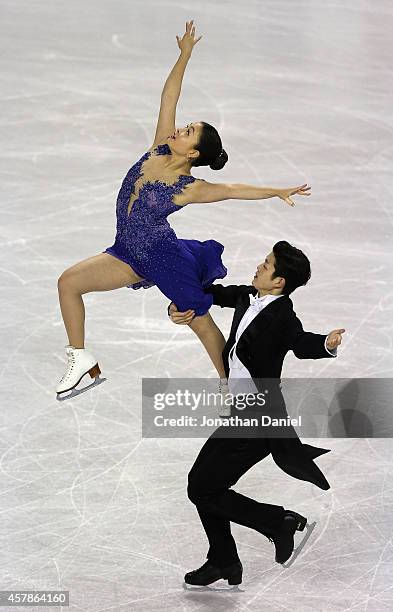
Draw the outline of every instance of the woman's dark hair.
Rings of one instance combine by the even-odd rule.
[[[273,253],[275,257],[275,271],[271,278],[282,277],[286,280],[282,293],[288,295],[298,287],[306,284],[311,276],[311,271],[310,262],[304,253],[297,248],[291,245],[286,241],[278,241],[273,248]]]
[[[199,166],[208,166],[213,170],[218,170],[223,168],[228,159],[228,155],[222,148],[222,144],[221,139],[216,129],[210,124],[205,122],[201,122],[203,127],[199,141],[194,148],[199,151],[199,157],[192,161],[192,166],[196,167]]]

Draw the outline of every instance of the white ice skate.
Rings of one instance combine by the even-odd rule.
[[[57,397],[58,400],[69,399],[85,391],[102,382],[107,379],[100,379],[99,376],[101,372],[96,358],[84,349],[76,348],[71,345],[66,345],[66,350],[68,361],[67,369],[60,381],[56,389]],[[95,379],[93,383],[82,389],[75,389],[87,372],[91,378]],[[71,391],[72,393],[66,396],[61,395]]]
[[[219,416],[224,418],[231,416],[231,404],[233,399],[231,394],[229,393],[229,389],[228,382],[226,382],[222,379],[219,379],[219,393],[221,394],[221,398],[218,398],[219,403],[218,408],[218,412]]]

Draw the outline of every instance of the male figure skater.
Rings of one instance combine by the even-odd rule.
[[[242,567],[231,531],[230,521],[255,529],[275,544],[276,562],[283,564],[300,552],[303,542],[294,553],[294,535],[296,530],[302,531],[307,527],[305,542],[311,530],[306,518],[281,506],[260,503],[230,489],[246,471],[271,453],[276,464],[292,477],[308,481],[325,490],[331,486],[312,459],[331,450],[302,444],[291,424],[286,429],[285,437],[264,436],[256,437],[220,437],[220,428],[206,441],[188,475],[188,497],[195,504],[210,545],[205,564],[185,575],[185,582],[194,585],[208,585],[224,577],[231,584],[240,584],[242,580]],[[247,386],[252,393],[263,389],[262,379],[275,380],[280,416],[287,415],[279,383],[285,354],[291,349],[299,359],[316,359],[335,356],[345,329],[335,329],[326,336],[305,331],[295,313],[289,295],[298,287],[307,283],[311,275],[310,262],[303,252],[283,240],[276,243],[264,262],[259,265],[251,285],[225,286],[214,284],[204,290],[213,294],[214,304],[235,309],[230,335],[223,350],[223,360],[231,394],[236,395],[236,379],[242,378],[242,391]],[[167,309],[172,321],[179,324],[188,324],[192,319],[192,311],[179,312],[172,301]]]

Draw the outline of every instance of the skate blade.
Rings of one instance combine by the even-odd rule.
[[[96,377],[92,383],[81,389],[74,388],[69,392],[58,393],[56,397],[57,401],[65,401],[73,398],[85,392],[102,383],[108,379],[104,378]]]
[[[185,591],[196,592],[208,592],[212,593],[217,592],[245,592],[245,589],[239,588],[239,585],[234,585],[226,588],[224,587],[216,587],[214,582],[212,585],[205,585],[207,586],[202,585],[198,586],[199,585],[190,585],[187,583],[183,582],[183,588]]]
[[[291,566],[294,562],[304,547],[312,533],[316,525],[316,521],[310,524],[306,523],[306,533],[302,540],[299,544],[294,550],[291,556],[288,561],[282,564],[281,563],[282,567],[287,568]]]

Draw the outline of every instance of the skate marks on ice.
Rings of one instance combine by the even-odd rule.
[[[294,550],[291,556],[287,562],[280,564],[285,568],[290,567],[294,562],[304,547],[311,535],[316,525],[315,520],[312,524],[306,523],[306,532],[303,538]]]
[[[57,401],[65,401],[73,398],[83,393],[104,382],[108,379],[99,376],[94,379],[93,382],[86,386],[77,390],[76,386],[68,391],[60,392],[62,393],[57,393],[56,397]]]

